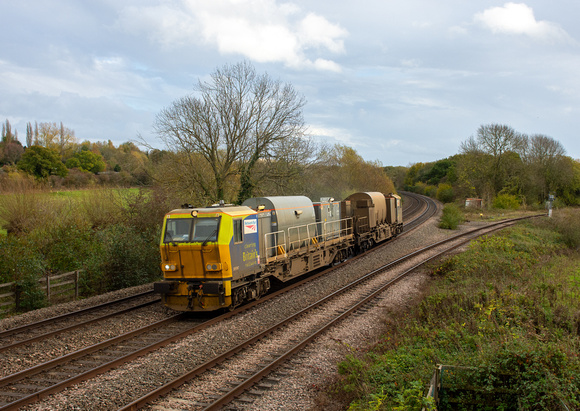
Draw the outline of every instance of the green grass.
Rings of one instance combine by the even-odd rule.
[[[432,282],[423,300],[407,313],[396,313],[387,319],[388,329],[377,346],[365,354],[354,352],[340,364],[341,382],[339,391],[352,400],[350,410],[419,409],[425,402],[421,395],[423,387],[428,384],[436,363],[469,367],[458,380],[485,389],[476,395],[481,400],[490,400],[487,392],[500,403],[493,409],[507,408],[519,401],[521,409],[554,409],[562,400],[571,409],[580,409],[580,256],[577,248],[570,247],[566,233],[580,231],[580,210],[571,210],[561,219],[542,218],[521,223],[496,235],[474,241],[467,251],[445,260],[433,267]],[[516,395],[503,398],[496,391],[507,377]],[[449,409],[443,400],[438,410]]]
[[[72,190],[61,190],[46,192],[47,195],[51,197],[73,199],[81,199],[85,198],[95,191],[111,191],[116,193],[120,195],[127,194],[131,194],[135,195],[139,192],[139,188],[96,188],[92,189]]]

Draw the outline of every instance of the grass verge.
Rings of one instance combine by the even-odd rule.
[[[569,409],[580,409],[580,259],[576,233],[580,233],[580,210],[568,210],[556,218],[527,221],[493,236],[482,238],[472,243],[467,251],[440,262],[432,270],[432,280],[424,298],[411,311],[388,320],[388,330],[374,348],[365,354],[353,353],[339,365],[341,380],[339,391],[351,398],[350,410],[419,410],[428,403],[423,394],[437,364],[463,366],[462,384],[477,388],[476,394],[456,391],[454,398],[444,397],[437,409],[559,409],[565,403]],[[479,402],[479,405],[466,405],[466,401]],[[509,390],[505,389],[509,378]]]

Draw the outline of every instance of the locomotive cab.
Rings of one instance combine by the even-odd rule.
[[[209,311],[238,305],[242,301],[255,294],[263,294],[269,287],[269,283],[260,282],[258,291],[247,287],[247,279],[261,272],[258,242],[258,232],[256,212],[247,207],[220,205],[206,208],[173,210],[165,216],[160,247],[164,280],[154,284],[154,290],[161,294],[165,306],[180,311]]]

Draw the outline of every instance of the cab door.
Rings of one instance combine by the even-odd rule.
[[[257,215],[248,215],[250,216],[232,217],[233,234],[230,246],[230,253],[232,266],[233,278],[235,280],[242,277],[256,273],[260,271],[259,261],[259,256],[260,250],[259,246],[258,221]]]

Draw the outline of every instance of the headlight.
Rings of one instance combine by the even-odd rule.
[[[165,271],[174,271],[176,270],[176,266],[173,264],[165,264],[164,267]]]
[[[206,265],[206,270],[209,271],[216,271],[221,269],[221,264],[215,263],[210,263]]]

